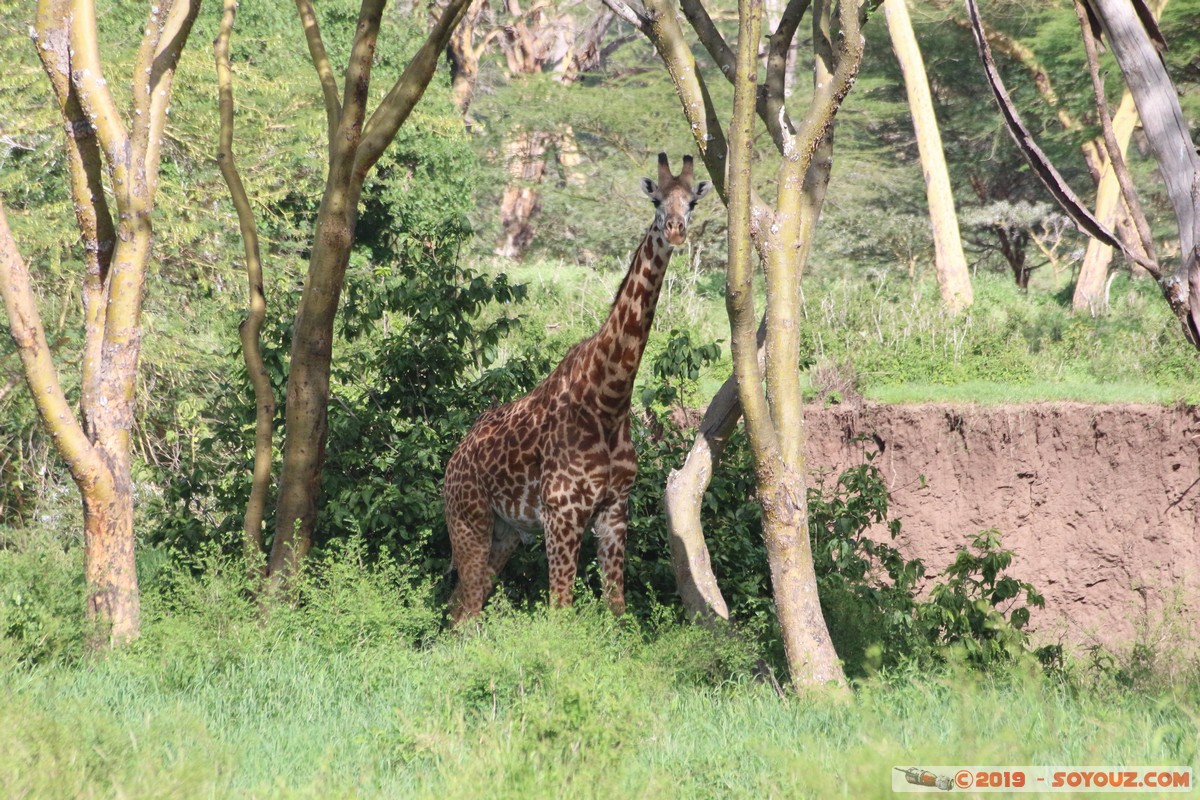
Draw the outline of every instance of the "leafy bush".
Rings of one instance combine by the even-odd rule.
[[[12,663],[29,666],[59,661],[73,661],[82,655],[89,629],[84,620],[85,590],[81,549],[65,549],[43,532],[35,530],[10,531],[0,527],[0,665]]]
[[[888,494],[882,475],[872,463],[874,453],[866,452],[865,463],[847,469],[829,486],[815,486],[808,491],[810,537],[823,613],[837,651],[851,677],[860,677],[870,669],[898,664],[906,659],[922,660],[925,656],[917,630],[917,589],[926,569],[920,559],[906,560],[895,547],[867,537],[869,527],[884,524],[893,540],[900,530],[900,520],[888,519]]]
[[[942,580],[931,587],[929,600],[918,607],[917,617],[934,643],[962,649],[969,661],[976,666],[985,667],[996,661],[1008,658],[1028,648],[1028,638],[1024,630],[1030,616],[1029,607],[1044,608],[1044,599],[1030,583],[1005,575],[1014,554],[1002,547],[999,532],[992,528],[973,537],[970,547],[959,550],[954,561],[945,569]],[[1053,650],[1042,650],[1039,654],[1049,658],[1055,654]]]
[[[1012,557],[994,530],[977,534],[938,580],[924,587],[925,567],[920,559],[905,559],[896,547],[868,536],[868,531],[883,525],[893,540],[901,530],[901,521],[888,518],[889,500],[886,484],[870,452],[864,451],[864,463],[848,468],[832,481],[822,477],[808,490],[809,526],[822,609],[834,643],[850,677],[861,677],[876,670],[914,663],[922,667],[945,662],[960,650],[971,665],[983,669],[1030,648],[1024,627],[1029,618],[1029,607],[1040,607],[1044,601],[1032,586],[1005,574]],[[734,620],[763,643],[774,657],[781,658],[759,510],[754,500],[754,470],[743,432],[733,435],[705,495],[701,515],[713,568]],[[640,471],[631,500],[631,528],[625,578],[632,612],[643,617],[661,602],[677,602],[661,499],[668,472],[680,463],[691,443],[690,435],[665,417],[658,418],[653,429],[637,425]],[[1037,653],[1049,665],[1056,665],[1061,654],[1051,648]]]
[[[651,371],[657,382],[641,388],[641,400],[644,405],[670,408],[682,406],[687,388],[695,385],[702,370],[718,362],[721,357],[720,342],[699,344],[694,342],[690,330],[671,329],[665,348],[652,360]]]

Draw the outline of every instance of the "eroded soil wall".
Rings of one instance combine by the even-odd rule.
[[[1016,555],[1009,574],[1032,582],[1046,597],[1046,610],[1034,612],[1031,623],[1040,641],[1116,645],[1133,641],[1139,623],[1177,619],[1195,637],[1200,631],[1200,410],[1137,405],[1101,406],[1070,402],[1016,406],[874,405],[809,409],[806,421],[810,467],[839,470],[862,461],[864,447],[882,450],[876,459],[892,493],[892,513],[904,522],[898,542],[905,555],[923,558],[931,574],[941,571],[978,530],[997,528]]]

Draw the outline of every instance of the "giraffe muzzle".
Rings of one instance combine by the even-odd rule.
[[[680,223],[668,221],[664,227],[664,231],[666,238],[670,244],[677,246],[683,244],[686,240],[687,231],[686,226]]]

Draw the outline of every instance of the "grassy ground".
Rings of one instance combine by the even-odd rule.
[[[976,304],[956,317],[941,309],[936,284],[897,277],[879,280],[809,277],[803,287],[803,350],[813,367],[837,367],[866,398],[882,402],[1016,403],[1061,400],[1102,403],[1164,403],[1200,401],[1200,363],[1152,282],[1119,277],[1112,284],[1110,313],[1100,318],[1072,315],[1064,287],[1038,286],[1026,294],[1018,291],[1007,276],[982,273],[975,276]],[[488,264],[486,270],[507,269],[515,280],[528,283],[532,302],[519,311],[527,318],[523,336],[546,342],[552,351],[562,351],[599,327],[626,266],[616,259],[590,268],[543,262],[517,266]],[[688,402],[701,407],[730,372],[722,273],[696,268],[678,254],[669,271],[641,375],[643,384],[651,380],[650,366],[674,329],[688,330],[696,343],[722,341],[723,357],[689,386]],[[821,377],[814,370],[808,382],[813,397],[821,396]]]
[[[1197,766],[1200,687],[1192,671],[1168,680],[1130,680],[1127,670],[1084,668],[1052,679],[1022,665],[986,676],[962,672],[877,676],[844,695],[824,689],[784,698],[751,674],[759,655],[742,639],[673,624],[619,624],[590,600],[567,612],[495,610],[476,631],[446,634],[426,589],[398,563],[364,567],[353,547],[336,558],[302,591],[300,605],[260,618],[239,577],[213,559],[184,572],[153,558],[144,560],[147,617],[142,640],[104,659],[82,655],[78,627],[50,625],[78,601],[77,552],[46,554],[27,546],[0,550],[0,764],[0,796],[21,798],[162,797],[887,797],[893,765],[1118,764]]]

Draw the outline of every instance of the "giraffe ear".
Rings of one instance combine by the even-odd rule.
[[[658,188],[655,182],[648,178],[643,177],[640,182],[642,190],[647,196],[653,197]]]
[[[695,195],[694,199],[697,201],[706,195],[712,188],[712,183],[709,181],[700,181],[695,188]]]

